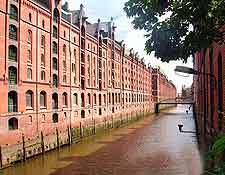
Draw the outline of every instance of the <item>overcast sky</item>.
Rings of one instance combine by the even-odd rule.
[[[140,58],[145,57],[146,64],[151,63],[152,66],[160,66],[161,69],[176,86],[180,93],[182,85],[191,86],[192,82],[192,76],[188,77],[182,77],[175,74],[174,70],[177,65],[184,65],[179,61],[167,63],[163,63],[159,60],[154,57],[154,54],[146,55],[144,48],[145,42],[144,31],[134,30],[130,19],[127,18],[125,12],[123,11],[124,3],[128,0],[115,0],[111,1],[107,0],[62,0],[69,2],[69,10],[75,10],[79,9],[81,2],[84,6],[85,10],[89,22],[93,23],[97,22],[99,17],[102,21],[109,21],[112,16],[117,27],[116,32],[116,40],[121,41],[123,39],[126,45],[126,48],[134,48],[134,50],[139,52]],[[192,67],[192,62],[191,58],[185,66]]]

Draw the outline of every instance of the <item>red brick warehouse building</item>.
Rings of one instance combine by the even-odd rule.
[[[87,124],[95,120],[98,124],[106,120],[111,120],[112,117],[117,118],[121,116],[153,111],[154,104],[152,100],[152,68],[146,66],[143,60],[141,60],[132,52],[127,53],[125,46],[122,42],[118,42],[115,38],[116,28],[112,19],[106,22],[102,22],[99,20],[93,24],[89,23],[85,14],[84,7],[81,5],[79,10],[70,11],[66,2],[63,6],[61,0],[0,0],[0,58],[0,95],[2,102],[0,106],[0,145],[13,145],[21,142],[21,136],[31,140],[39,136],[41,131],[47,136],[55,133],[56,127],[61,134],[62,142],[67,137],[66,130],[69,125],[73,128],[78,126],[80,122]],[[47,139],[45,144],[49,145],[44,149],[50,149],[56,137]],[[13,158],[5,157],[3,161],[12,162]],[[17,152],[17,147],[13,149]]]
[[[156,103],[164,100],[171,99],[175,99],[173,98],[177,97],[177,90],[175,86],[160,69],[161,68],[153,68],[152,71],[152,96],[154,103]]]
[[[204,49],[200,52],[195,55],[194,64],[194,69],[201,72],[201,75],[195,75],[194,78],[193,88],[195,96],[194,96],[196,104],[196,111],[199,129],[201,134],[207,136],[214,136],[225,131],[225,118],[224,120],[225,112],[225,68],[225,46],[214,42],[210,48]]]

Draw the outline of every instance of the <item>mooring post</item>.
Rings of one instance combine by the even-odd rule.
[[[44,154],[45,153],[44,140],[43,132],[41,130],[41,142],[42,154]]]
[[[59,136],[58,129],[56,127],[56,131],[57,143],[57,148],[61,147],[60,146],[59,140]]]
[[[23,161],[27,160],[26,159],[26,154],[25,141],[25,137],[23,133],[22,135],[22,140],[23,154]]]
[[[96,134],[96,128],[95,124],[96,126],[95,120],[94,118],[94,122],[93,120],[94,124],[93,132],[95,132],[92,134]]]
[[[67,127],[68,135],[68,141],[70,145],[71,143],[70,130],[69,126],[68,125]]]
[[[80,138],[82,138],[82,125],[80,121]]]

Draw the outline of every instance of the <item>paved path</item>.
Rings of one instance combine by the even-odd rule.
[[[21,174],[26,175],[30,174],[34,175],[38,174],[65,175],[201,175],[201,163],[196,141],[194,130],[194,121],[191,114],[186,114],[186,110],[189,106],[178,106],[178,107],[160,114],[158,117],[151,117],[131,126],[114,131],[112,134],[107,134],[95,139],[90,139],[80,144],[65,149],[54,156],[50,155],[37,161],[33,160],[18,168],[12,168],[7,170],[7,174],[14,175],[14,174],[19,175]],[[178,130],[177,124],[184,124],[185,133],[180,133]]]

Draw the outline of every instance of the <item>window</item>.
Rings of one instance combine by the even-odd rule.
[[[32,63],[32,59],[31,50],[28,50],[27,56],[28,56],[27,62],[28,61],[30,63]]]
[[[81,107],[85,107],[85,102],[84,93],[82,93],[81,96]]]
[[[13,25],[10,25],[9,28],[9,38],[15,40],[17,40],[17,27]]]
[[[16,6],[12,5],[10,5],[10,19],[13,19],[17,21],[18,19],[18,10]]]
[[[58,86],[58,79],[56,74],[54,74],[53,77],[53,86],[56,87]]]
[[[74,37],[74,43],[76,43],[76,37]]]
[[[89,92],[88,94],[88,103],[90,106],[91,102],[91,96]]]
[[[8,120],[8,130],[17,130],[18,128],[18,119],[14,117]]]
[[[52,109],[58,109],[58,94],[56,93],[55,92],[52,96]]]
[[[29,68],[27,70],[27,79],[32,80],[32,70],[33,69]]]
[[[26,107],[33,108],[33,92],[30,90],[26,92]]]
[[[45,46],[45,38],[42,34],[41,43],[41,47],[44,48]]]
[[[74,93],[73,96],[73,104],[79,105],[78,104],[78,98],[77,93]]]
[[[67,93],[65,91],[62,96],[63,106],[63,107],[67,107]]]
[[[74,63],[72,63],[72,72],[75,73],[76,73],[76,68]]]
[[[45,58],[44,54],[41,54],[41,65],[44,66],[45,66]]]
[[[28,43],[32,43],[32,31],[30,30],[28,30]]]
[[[81,112],[81,118],[85,118],[85,111],[83,109]]]
[[[57,70],[57,66],[58,68],[57,64],[57,60],[54,56],[53,61],[53,70]]]
[[[44,81],[45,79],[45,71],[41,71],[41,80]]]
[[[8,75],[8,79],[9,85],[16,85],[17,83],[17,69],[15,67],[11,66],[10,68],[9,66]]]
[[[29,15],[29,21],[32,22],[32,16],[30,12]]]
[[[57,54],[58,50],[57,52],[57,43],[55,42],[53,42],[53,53],[56,54]]]
[[[16,46],[12,45],[10,45],[9,48],[9,53],[8,57],[10,57],[8,59],[12,61],[17,61],[17,50]]]
[[[29,117],[29,124],[32,124],[33,119],[31,115]]]
[[[53,37],[56,38],[57,38],[57,27],[55,26],[53,26]]]
[[[66,36],[66,32],[64,30],[64,39]]]
[[[76,58],[76,49],[74,49],[74,58]]]
[[[46,102],[47,100],[46,99],[47,95],[46,97],[46,92],[45,91],[41,91],[40,94],[40,107],[42,108],[46,108]]]
[[[67,81],[66,75],[63,75],[63,83],[66,83]]]
[[[53,114],[52,119],[53,123],[58,123],[58,114],[54,113],[56,114]]]
[[[63,48],[63,56],[66,56],[66,45],[64,43]]]
[[[97,102],[97,98],[95,93],[94,95],[94,103],[96,106]]]
[[[63,60],[63,70],[66,71],[66,60]]]
[[[106,95],[104,93],[103,98],[104,98],[104,102],[106,105]]]
[[[58,23],[59,13],[57,9],[55,7],[53,14],[53,21],[56,23]]]
[[[18,108],[17,110],[17,92],[13,91],[10,91],[8,94],[8,112],[17,112]]]
[[[101,94],[99,94],[99,106],[101,106]]]
[[[46,21],[42,20],[42,27],[45,28],[45,22]]]

